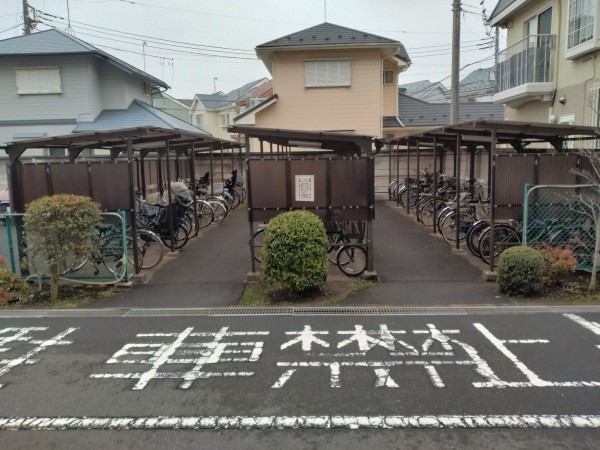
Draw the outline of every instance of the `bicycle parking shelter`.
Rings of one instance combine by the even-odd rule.
[[[219,151],[223,170],[224,149],[230,151],[233,167],[234,149],[238,150],[240,159],[242,146],[236,142],[219,139],[205,133],[155,127],[137,127],[105,131],[85,132],[10,143],[4,148],[9,157],[9,186],[11,210],[16,213],[24,213],[26,204],[42,196],[63,193],[87,196],[99,203],[103,211],[126,210],[133,235],[136,236],[136,187],[145,196],[148,185],[161,186],[179,178],[190,178],[195,192],[196,186],[195,163],[197,154],[209,153],[211,173],[213,166],[213,153]],[[20,159],[28,149],[65,149],[67,157],[36,157],[40,162],[24,162]],[[83,152],[88,149],[108,151],[107,156],[89,156]],[[173,250],[173,216],[168,220],[171,236],[171,250]],[[134,251],[134,268],[139,273],[137,255]],[[171,190],[167,188],[168,204],[173,202]]]
[[[252,273],[256,272],[254,236],[256,223],[264,223],[282,212],[297,209],[308,210],[318,215],[327,227],[337,224],[360,224],[360,239],[366,248],[368,276],[375,276],[374,265],[372,221],[375,217],[373,149],[380,150],[384,141],[369,136],[346,133],[274,129],[249,126],[232,126],[227,130],[244,136],[247,162],[248,216],[249,220]],[[252,139],[259,142],[259,151],[250,152]]]
[[[397,138],[389,142],[390,169],[392,154],[395,146],[398,169],[401,152],[407,157],[407,176],[410,169],[411,152],[416,156],[418,175],[422,156],[426,154],[433,157],[434,169],[434,192],[437,185],[438,164],[442,165],[446,151],[453,154],[454,176],[460,179],[462,154],[466,152],[469,156],[469,188],[472,189],[475,176],[474,156],[476,151],[488,152],[487,181],[491,203],[491,234],[497,220],[518,219],[522,217],[525,184],[581,184],[581,178],[572,171],[585,169],[589,163],[571,150],[579,143],[596,146],[600,135],[600,128],[595,127],[491,120],[479,120],[455,124]],[[494,270],[494,243],[492,239],[490,271]],[[459,226],[457,230],[456,249],[460,244],[458,237]],[[460,208],[460,195],[459,200],[456,208]],[[456,184],[460,192],[460,181]]]

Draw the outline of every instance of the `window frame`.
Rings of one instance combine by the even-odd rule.
[[[228,113],[220,113],[218,114],[219,126],[222,128],[226,127],[230,125],[230,114]],[[222,118],[226,118],[225,119],[223,122]]]
[[[348,58],[343,58],[339,59],[312,59],[304,61],[304,82],[306,88],[316,88],[347,87],[351,87],[351,60]],[[323,65],[325,65],[325,75],[324,79],[319,79],[323,77]],[[335,65],[337,65],[337,77],[334,77],[335,73]],[[319,65],[321,69],[321,73],[319,73]]]
[[[576,33],[581,33],[582,28],[580,23],[576,30],[571,29],[572,24],[576,19],[571,15],[573,11],[577,9],[578,2],[583,2],[587,0],[569,0],[567,15],[567,26],[565,40],[565,57],[568,59],[575,59],[599,48],[600,48],[597,40],[599,20],[599,8],[596,1],[592,0],[590,4],[592,22],[591,26],[592,30],[591,36],[584,41],[579,38],[577,43],[571,43],[571,36]],[[584,14],[578,14],[579,21]]]
[[[62,94],[62,83],[60,70],[60,66],[45,66],[43,67],[14,67],[15,73],[15,78],[18,95],[37,95],[58,94]],[[40,80],[38,77],[37,87],[32,90],[32,83],[28,75],[35,72],[40,73],[45,72],[55,76],[48,79],[48,87],[44,89]]]
[[[384,69],[383,72],[383,77],[382,79],[383,85],[393,85],[395,80],[395,71],[391,69]],[[391,73],[391,81],[386,81],[386,74],[388,74]]]

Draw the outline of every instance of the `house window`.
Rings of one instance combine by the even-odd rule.
[[[41,68],[15,68],[16,75],[17,93],[20,94],[54,94],[62,92],[61,87],[60,71],[58,67],[45,67]]]
[[[350,86],[350,60],[313,60],[311,61],[305,61],[305,87],[327,87]]]
[[[594,35],[595,14],[596,0],[570,0],[569,5],[569,12],[567,49],[570,49],[592,40]]]
[[[199,114],[200,115],[194,115],[192,118],[192,124],[197,127],[199,128],[203,128],[203,115]]]
[[[152,87],[150,83],[146,81],[143,81],[143,90],[142,88],[143,95],[145,95],[150,96],[152,93]]]
[[[219,123],[220,127],[225,127],[229,125],[230,123],[230,117],[228,113],[222,113],[224,114],[219,114]]]
[[[383,84],[387,85],[394,84],[394,71],[392,70],[384,70],[383,73]]]

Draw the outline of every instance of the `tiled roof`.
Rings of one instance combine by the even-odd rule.
[[[461,93],[473,91],[487,90],[491,90],[495,89],[496,85],[496,81],[490,79],[492,68],[481,68],[472,72],[460,81],[459,85],[459,89]]]
[[[382,127],[385,128],[397,128],[402,127],[402,125],[399,121],[397,117],[393,116],[384,116],[382,122]]]
[[[448,89],[440,82],[433,83],[428,80],[423,80],[400,85],[399,87],[403,93],[411,97],[434,103],[441,103],[448,102]]]
[[[192,125],[138,100],[134,100],[126,110],[103,110],[93,122],[81,122],[74,130],[74,132],[99,131],[103,131],[122,128],[147,127],[147,126],[188,131],[210,135],[203,130]]]
[[[169,88],[166,83],[131,65],[65,32],[55,29],[48,30],[20,36],[0,41],[0,57],[13,56],[65,55],[72,54],[93,54],[108,61],[115,66],[127,73],[134,73],[158,86]]]
[[[399,111],[398,116],[405,127],[432,126],[442,126],[450,124],[450,103],[428,103],[403,94],[399,92]],[[504,106],[489,102],[474,102],[472,103],[459,103],[459,122],[483,119],[487,119],[504,120]]]
[[[393,45],[397,45],[401,48],[396,56],[405,61],[410,63],[410,59],[406,50],[402,44],[395,40],[325,22],[321,24],[284,36],[257,46],[257,50],[270,48],[315,46],[348,45],[365,45],[370,44]]]
[[[267,79],[262,78],[261,79],[250,82],[238,88],[233,90],[226,94],[221,93],[211,94],[195,94],[199,101],[201,101],[205,108],[210,109],[218,109],[229,105],[235,102],[242,97],[246,95]]]

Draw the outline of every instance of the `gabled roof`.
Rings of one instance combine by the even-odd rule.
[[[448,97],[449,91],[442,83],[438,82],[433,83],[428,80],[422,80],[414,82],[400,85],[399,87],[402,93],[411,97],[427,101],[431,103],[443,103],[448,102]]]
[[[488,19],[488,23],[493,26],[497,26],[503,24],[507,18],[523,8],[533,2],[533,0],[499,0],[491,14]]]
[[[494,90],[496,86],[496,81],[491,79],[491,73],[494,68],[481,68],[472,72],[459,82],[459,89],[461,94],[466,92],[486,90]]]
[[[195,98],[203,104],[206,109],[219,109],[235,103],[240,98],[245,96],[258,86],[267,81],[266,77],[250,82],[238,88],[233,90],[226,94],[221,93],[209,94],[196,94]]]
[[[131,65],[67,33],[56,29],[51,29],[30,34],[7,39],[0,41],[0,57],[30,56],[53,55],[94,55],[104,60],[123,71],[129,74],[135,74],[147,80],[156,85],[167,89],[169,87],[166,83]]]
[[[400,93],[398,98],[399,109],[398,116],[405,127],[442,126],[450,124],[450,103],[428,103]],[[459,103],[459,122],[486,119],[503,120],[504,116],[504,109],[503,105],[490,102],[476,102],[472,103]]]
[[[278,97],[278,94],[274,94],[260,102],[252,107],[247,109],[236,116],[233,119],[234,122],[252,113],[255,113],[263,109],[268,106],[277,101]]]
[[[133,100],[126,110],[103,110],[93,122],[81,122],[72,132],[103,131],[124,128],[147,127],[155,127],[165,129],[173,129],[211,135],[205,131],[138,100]]]
[[[324,47],[335,46],[371,46],[375,45],[384,46],[396,46],[400,48],[395,56],[404,61],[410,64],[410,59],[406,50],[402,44],[398,41],[353,29],[326,22],[276,39],[257,46],[256,51],[287,48],[296,48],[320,46]]]

